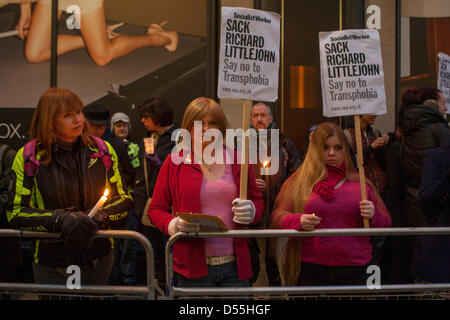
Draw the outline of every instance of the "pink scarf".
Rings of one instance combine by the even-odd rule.
[[[318,182],[314,185],[313,190],[320,195],[323,200],[330,202],[335,198],[335,191],[334,187],[343,179],[345,178],[345,165],[344,163],[340,166],[331,166],[327,165],[326,168],[328,173],[326,177],[322,180]]]

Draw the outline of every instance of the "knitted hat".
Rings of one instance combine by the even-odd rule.
[[[131,131],[131,124],[129,116],[124,113],[118,112],[111,117],[111,121],[110,122],[111,126],[110,126],[112,133],[114,124],[120,121],[127,123],[128,123],[129,131],[130,133]]]

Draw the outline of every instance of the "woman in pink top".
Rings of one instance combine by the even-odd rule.
[[[188,222],[172,214],[172,212],[188,212],[219,216],[229,229],[241,229],[260,220],[264,209],[262,196],[256,184],[253,168],[249,165],[248,186],[248,200],[239,200],[240,178],[240,166],[235,152],[226,148],[219,136],[224,139],[228,122],[220,106],[213,100],[206,98],[196,98],[186,109],[182,123],[183,132],[182,151],[172,153],[165,161],[159,173],[149,209],[149,216],[153,224],[169,236],[179,232],[196,232],[200,230],[199,225]],[[252,277],[252,267],[246,238],[187,238],[177,240],[173,246],[173,257],[176,285],[183,287],[212,287],[227,286],[231,287],[248,286],[248,279]],[[198,120],[197,132],[195,124]]]
[[[348,144],[342,129],[336,123],[327,122],[321,124],[314,130],[305,160],[302,165],[284,184],[278,197],[272,217],[272,226],[278,228],[311,231],[315,229],[348,228],[363,228],[363,218],[370,220],[370,227],[389,227],[392,222],[382,201],[369,181],[367,183],[367,200],[361,201],[361,196],[359,176],[351,160]],[[280,259],[284,280],[287,285],[353,285],[366,283],[366,266],[372,257],[372,245],[368,236],[329,236],[324,237],[290,238]]]

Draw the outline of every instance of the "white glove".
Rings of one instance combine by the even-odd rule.
[[[200,225],[196,223],[192,223],[182,219],[180,217],[176,217],[176,218],[171,220],[168,227],[168,232],[170,236],[178,232],[199,232],[200,230]]]
[[[232,210],[234,213],[233,221],[236,223],[243,224],[249,224],[253,221],[255,214],[255,207],[252,201],[250,200],[242,200],[238,198],[237,198],[232,201]]]

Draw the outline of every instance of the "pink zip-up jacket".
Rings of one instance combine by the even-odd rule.
[[[272,213],[272,217],[276,216],[282,211],[286,211],[290,212],[281,219],[279,227],[283,229],[291,229],[302,230],[300,220],[303,214],[314,214],[323,219],[314,229],[351,228],[363,228],[363,220],[360,213],[359,204],[361,200],[360,182],[346,180],[340,187],[335,190],[336,194],[335,199],[329,202],[324,200],[314,191],[305,205],[304,213],[294,213],[292,198],[288,199],[283,203]],[[304,237],[302,243],[302,262],[332,266],[362,266],[368,263],[372,256],[372,245],[369,236],[324,236],[320,237]],[[374,215],[370,222],[370,228],[377,228],[390,227],[391,223],[391,219],[380,198],[376,196],[371,186],[367,184],[367,199],[373,202],[375,207]]]

